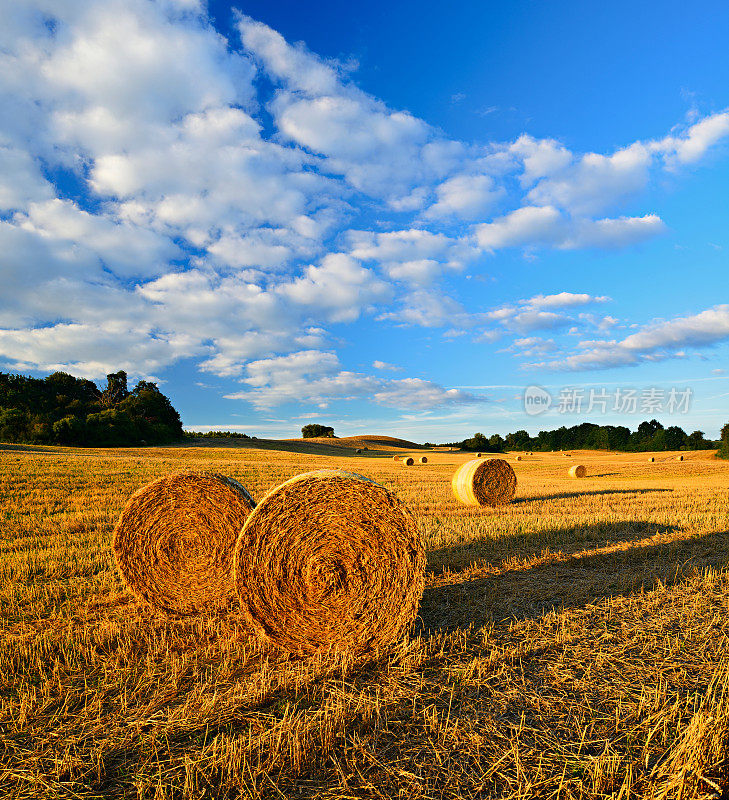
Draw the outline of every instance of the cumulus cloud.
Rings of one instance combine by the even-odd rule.
[[[413,378],[388,380],[342,369],[336,353],[316,350],[306,350],[283,356],[255,361],[248,364],[241,382],[251,388],[226,395],[226,399],[245,400],[261,411],[290,402],[312,404],[325,409],[331,402],[345,400],[372,399],[381,405],[407,409],[421,409],[476,402],[484,400],[457,389],[446,389],[430,381]]]
[[[485,313],[483,317],[487,320],[498,324],[503,330],[522,333],[543,330],[554,330],[567,327],[574,323],[574,318],[562,312],[566,309],[597,303],[609,302],[610,298],[606,296],[595,296],[585,293],[563,292],[547,295],[540,294],[511,304],[504,305]],[[532,341],[528,339],[521,339],[522,342]]]
[[[398,397],[399,385],[430,402],[461,402],[445,389],[413,384],[389,384],[345,369],[320,355],[319,361],[276,362],[298,353],[327,353],[332,344],[326,325],[351,323],[365,314],[388,323],[467,330],[490,323],[480,337],[564,327],[583,295],[540,296],[486,313],[459,302],[451,283],[465,270],[479,272],[485,254],[505,248],[603,248],[632,246],[662,232],[664,225],[654,212],[628,218],[606,209],[641,194],[654,170],[696,163],[729,134],[729,111],[715,114],[660,139],[629,143],[611,153],[573,153],[559,141],[522,136],[510,143],[454,141],[405,110],[392,108],[356,87],[350,67],[321,58],[248,17],[239,17],[240,46],[217,32],[199,0],[31,0],[13,4],[0,27],[0,258],[4,290],[0,295],[0,356],[19,368],[88,370],[88,375],[119,366],[149,373],[191,357],[202,371],[254,381],[247,391],[273,397],[284,388],[264,382],[251,364],[274,364],[320,384],[313,397],[358,396]]]
[[[667,137],[659,141],[652,143],[652,150],[664,156],[669,164],[686,164],[695,162],[701,159],[711,147],[729,135],[729,111],[723,111],[709,116],[692,125],[681,135]]]
[[[553,247],[561,249],[596,248],[609,249],[623,247],[639,243],[665,231],[665,225],[658,215],[651,214],[640,217],[628,217],[597,219],[567,217],[552,205],[540,206],[525,206],[491,222],[478,225],[475,230],[476,240],[481,247],[492,252],[499,249],[513,247]]]
[[[421,229],[409,229],[382,233],[352,229],[344,235],[352,256],[366,262],[377,263],[392,279],[415,285],[426,286],[446,271],[459,271],[478,256],[478,250],[465,240]]]
[[[564,358],[530,365],[539,368],[576,371],[636,365],[648,361],[656,361],[685,356],[685,350],[705,348],[729,340],[729,305],[719,305],[696,314],[644,326],[622,340],[586,341],[581,343],[580,351]]]

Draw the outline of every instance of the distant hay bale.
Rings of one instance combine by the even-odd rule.
[[[684,456],[682,455],[678,455],[676,459],[678,461],[682,461],[684,460]]]
[[[573,478],[584,478],[586,475],[586,469],[584,465],[573,465],[568,471],[569,476]]]
[[[562,453],[563,456],[569,458],[571,457],[571,454],[566,453]]]
[[[648,462],[655,462],[655,457],[651,456],[648,460],[650,461]]]
[[[427,464],[428,462],[428,458],[425,456],[421,456],[419,459],[419,463],[422,464]]]
[[[363,452],[361,448],[357,448],[355,451],[356,454],[361,454]]]
[[[515,458],[516,461],[520,461],[522,460],[522,456],[521,455],[517,455]]]
[[[298,475],[266,494],[243,526],[234,552],[234,580],[245,619],[262,639],[292,652],[304,655],[328,649],[361,652],[394,642],[408,629],[416,617],[424,585],[425,551],[412,513],[387,489],[365,477],[338,470],[321,470]]]
[[[455,496],[459,501],[468,505],[483,506],[487,505],[494,506],[509,504],[515,495],[517,481],[513,468],[506,460],[497,458],[485,460],[475,459],[465,463],[458,468],[452,477],[452,489]]]
[[[394,455],[393,458],[394,461],[399,461],[401,458],[402,457],[398,455]]]
[[[401,460],[404,466],[410,466],[414,465],[414,459],[411,457],[403,457]]]
[[[477,454],[477,458],[479,458],[483,457],[483,453],[479,452]]]
[[[166,476],[147,484],[131,496],[118,519],[113,536],[113,547],[117,563],[125,582],[134,595],[158,609],[184,615],[217,610],[226,606],[234,593],[232,579],[232,558],[239,531],[255,505],[252,497],[238,481],[213,473],[183,472]]]

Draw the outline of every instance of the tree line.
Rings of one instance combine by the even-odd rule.
[[[704,432],[698,430],[688,434],[679,426],[664,427],[661,423],[654,419],[640,423],[635,432],[624,426],[601,425],[585,423],[568,428],[564,426],[554,430],[542,431],[532,438],[526,430],[519,430],[502,437],[499,433],[489,436],[479,433],[460,442],[447,443],[446,446],[457,446],[464,451],[502,452],[518,450],[531,451],[551,451],[577,449],[630,451],[658,451],[714,449],[720,446],[729,458],[729,424],[722,429],[722,438],[720,442],[705,439]]]
[[[183,439],[182,425],[179,414],[155,383],[141,380],[132,390],[128,390],[126,372],[120,371],[107,375],[107,385],[102,391],[93,381],[76,378],[64,372],[56,372],[42,379],[0,372],[0,441],[37,444],[108,446],[165,444]]]

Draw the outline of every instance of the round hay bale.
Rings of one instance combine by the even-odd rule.
[[[393,458],[394,461],[399,461],[401,458],[402,457],[398,455],[394,455]]]
[[[684,460],[684,456],[682,455],[678,455],[676,459],[678,461],[682,461]]]
[[[236,481],[214,473],[183,472],[165,476],[146,485],[132,495],[120,515],[113,534],[113,547],[117,563],[126,584],[135,596],[160,610],[185,615],[217,610],[226,606],[234,592],[232,577],[232,558],[239,531],[256,504],[244,487]]]
[[[521,455],[517,455],[515,458],[516,461],[520,461],[522,460],[522,456]]]
[[[419,459],[419,463],[422,464],[427,464],[428,462],[428,458],[425,456],[421,456]]]
[[[573,478],[584,478],[586,475],[586,469],[584,465],[573,465],[568,471],[569,476]]]
[[[414,459],[411,457],[403,457],[401,460],[404,466],[410,466],[414,465]]]
[[[517,480],[513,468],[506,460],[498,458],[484,460],[475,459],[461,465],[454,474],[452,480],[452,489],[456,499],[468,505],[483,506],[487,505],[494,506],[508,504],[514,498]]]
[[[479,452],[477,454],[477,458],[479,458],[483,457],[483,453]]]
[[[356,454],[361,454],[363,452],[361,448],[357,448],[355,451]]]
[[[655,462],[655,456],[654,458],[653,456],[648,459],[650,463],[651,462]]]
[[[360,652],[393,642],[407,630],[416,617],[424,585],[425,553],[416,523],[408,510],[388,489],[364,477],[339,470],[321,470],[298,475],[267,494],[246,521],[239,536],[234,555],[234,579],[244,617],[261,638],[294,653],[307,654],[330,649]]]

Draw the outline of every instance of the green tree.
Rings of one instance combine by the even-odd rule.
[[[301,428],[302,438],[316,438],[321,437],[334,438],[334,429],[335,428],[314,423],[310,423]]]
[[[490,452],[504,452],[505,441],[499,434],[495,434],[489,437],[488,443]]]
[[[718,454],[721,458],[729,459],[729,423],[727,423],[721,430],[720,448]]]
[[[83,440],[85,431],[83,422],[78,417],[72,416],[67,416],[53,423],[52,429],[54,441],[60,444],[73,444],[78,443]]]
[[[28,433],[28,415],[21,410],[16,408],[8,408],[4,409],[0,408],[0,440],[11,442],[19,442],[26,441]]]
[[[85,425],[88,442],[93,445],[102,446],[123,446],[138,443],[140,437],[132,419],[125,411],[114,409],[107,409],[87,416]]]

